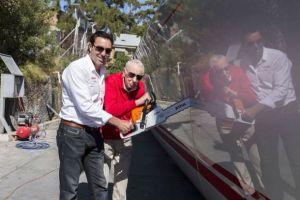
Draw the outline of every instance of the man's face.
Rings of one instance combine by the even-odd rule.
[[[134,64],[132,64],[128,66],[124,69],[123,75],[124,79],[124,83],[127,90],[134,90],[137,86],[139,81],[141,80],[144,75],[144,68],[136,65]]]
[[[263,45],[262,36],[260,32],[256,31],[256,32],[251,33],[246,36],[245,40],[245,48],[247,55],[249,58],[252,65],[256,65],[257,63],[261,58],[263,54]]]
[[[99,70],[100,67],[105,66],[110,55],[112,48],[112,44],[110,40],[105,38],[99,37],[98,36],[95,40],[94,44],[91,45],[89,54],[97,70]]]
[[[225,69],[228,65],[228,63],[226,57],[223,57],[215,61],[213,65],[214,69],[218,70],[216,71],[221,71]]]

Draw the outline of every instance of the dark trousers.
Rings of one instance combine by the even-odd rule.
[[[107,194],[106,181],[103,170],[104,158],[104,151],[103,140],[99,131],[97,132],[87,132],[83,129],[79,128],[75,128],[68,126],[64,125],[61,123],[57,132],[57,137],[56,135],[59,156],[60,162],[59,174],[60,186],[60,200],[77,200],[78,198],[77,190],[78,190],[79,178],[83,169],[85,171],[89,187],[92,194],[92,199],[97,200],[104,200],[108,199]]]
[[[285,149],[291,170],[295,185],[293,194],[290,194],[296,199],[300,199],[300,156],[299,152],[300,144],[300,119],[299,115],[295,110],[291,112],[287,110],[283,106],[283,108],[270,111],[266,111],[257,116],[255,127],[255,137],[257,140],[258,150],[260,155],[261,161],[262,180],[268,197],[273,200],[274,199],[283,200],[283,193],[285,189],[280,173],[278,143],[279,145],[279,138],[282,139],[284,149]]]

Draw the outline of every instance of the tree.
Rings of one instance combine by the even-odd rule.
[[[70,12],[65,13],[60,11],[59,11],[57,15],[58,19],[57,27],[58,27],[61,32],[63,38],[71,31],[73,30],[76,24],[76,20],[75,19],[72,15],[74,13]]]
[[[115,62],[112,63],[108,68],[108,72],[110,73],[121,72],[125,66],[126,63],[129,59],[127,55],[125,53],[121,52],[117,52],[115,56]]]
[[[82,3],[81,5],[82,9],[86,11],[88,16],[100,26],[106,25],[110,27],[114,33],[125,33],[142,35],[145,31],[148,25],[149,21],[153,19],[155,11],[159,4],[157,0],[153,0],[145,1],[145,3],[141,3],[137,0],[112,0],[108,1],[96,0],[91,0],[87,3]]]
[[[43,0],[29,0],[25,1],[13,0],[7,0],[3,1],[0,1],[0,30],[1,28],[0,37],[0,52],[11,55],[15,59],[18,64],[23,64],[27,61],[35,62],[40,53],[42,49],[47,45],[46,40],[47,34],[49,30],[49,23],[53,13],[47,6]]]

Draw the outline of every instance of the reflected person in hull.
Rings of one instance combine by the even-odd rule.
[[[299,153],[300,139],[299,131],[300,129],[300,118],[296,108],[296,97],[291,75],[291,70],[292,64],[286,54],[278,50],[264,47],[262,34],[260,30],[250,30],[245,35],[245,40],[240,54],[242,63],[250,80],[252,87],[256,94],[258,103],[246,109],[243,115],[244,119],[255,119],[255,136],[261,161],[262,180],[266,191],[266,195],[272,199],[284,200],[284,186],[280,171],[285,171],[290,169],[280,169],[279,162],[279,149],[279,138],[281,138],[285,149],[293,177],[294,181],[289,180],[288,184],[295,189],[291,195],[300,200],[300,157]]]
[[[241,121],[236,120],[245,109],[257,103],[255,93],[252,91],[249,79],[243,69],[239,66],[228,63],[226,56],[216,54],[211,57],[209,61],[210,68],[203,77],[202,82],[202,89],[207,96],[206,98],[213,102],[217,108],[216,121],[217,128],[223,141],[222,148],[225,148],[230,154],[233,165],[234,171],[246,195],[256,196],[260,195],[254,191],[254,187],[258,188],[262,188],[260,177],[259,162],[259,157],[257,151],[256,145],[252,143],[251,138],[254,132],[253,130],[252,123],[240,120]],[[245,150],[247,155],[244,155],[243,150]],[[249,163],[249,157],[251,158]]]

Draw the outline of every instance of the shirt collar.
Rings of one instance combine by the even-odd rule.
[[[262,56],[257,65],[258,65],[266,61],[267,59],[267,53],[266,52],[267,50],[264,46],[263,48],[263,52]]]
[[[256,66],[251,65],[253,64],[248,65],[248,67],[255,71],[255,67],[256,68],[261,65],[261,64],[267,60],[267,51],[266,53],[267,49],[266,47],[263,47],[263,52],[262,56],[256,65]]]
[[[262,60],[265,61],[267,60],[267,52],[266,54],[267,48],[265,47],[263,47],[263,53]]]

